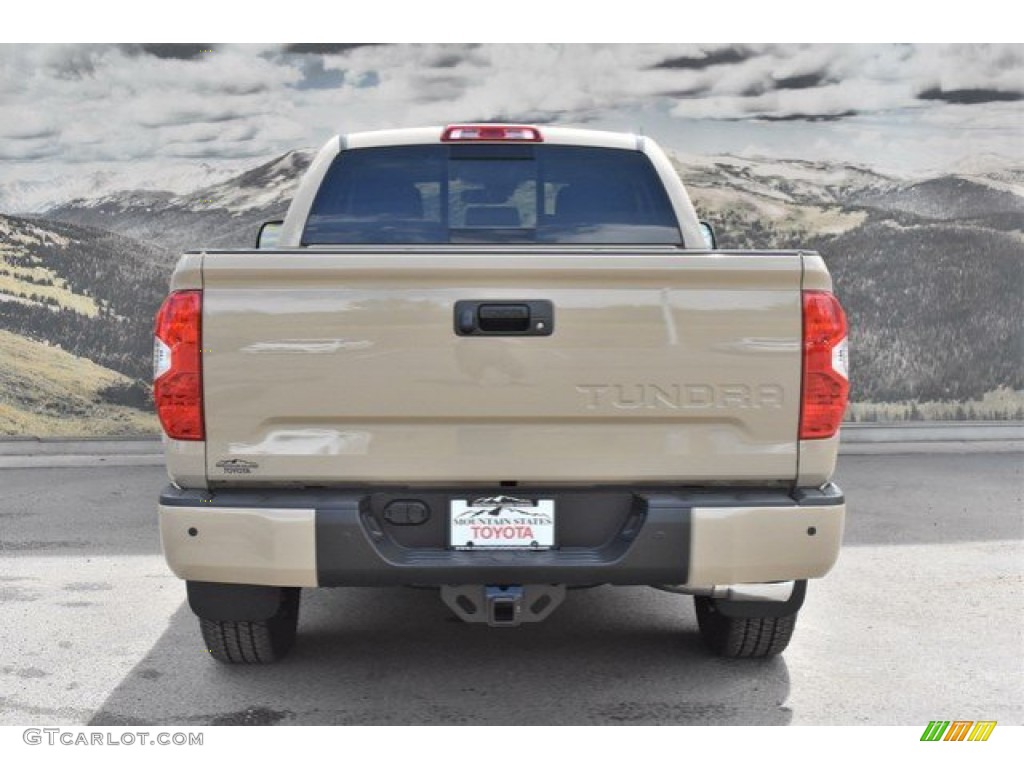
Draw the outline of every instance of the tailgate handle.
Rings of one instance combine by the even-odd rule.
[[[455,330],[459,336],[504,335],[525,336],[550,335],[553,329],[554,312],[552,302],[544,300],[504,302],[486,301],[457,301],[455,307]]]
[[[528,330],[530,323],[530,311],[528,306],[524,304],[484,304],[479,306],[477,317],[480,330],[486,332],[520,332]]]

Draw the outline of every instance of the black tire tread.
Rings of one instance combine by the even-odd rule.
[[[695,602],[699,629],[705,645],[715,654],[727,658],[770,658],[783,652],[790,643],[795,629],[797,614],[773,618],[739,618],[725,616],[716,609],[712,598],[696,597]]]
[[[282,588],[282,602],[276,614],[268,619],[259,621],[223,621],[199,618],[201,632],[208,651],[218,661],[233,664],[266,664],[278,661],[287,654],[294,642],[297,624],[299,603],[299,589]]]

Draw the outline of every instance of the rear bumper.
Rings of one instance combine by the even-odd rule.
[[[560,548],[545,551],[451,550],[443,545],[448,500],[466,491],[400,489],[390,492],[378,490],[206,491],[166,487],[159,503],[161,540],[167,561],[176,576],[191,581],[282,586],[379,586],[409,584],[675,584],[696,588],[817,578],[827,574],[839,555],[846,505],[841,491],[831,483],[820,489],[802,489],[792,492],[770,489],[515,489],[518,496],[555,499],[556,509],[565,509],[558,521]],[[381,514],[382,505],[393,499],[420,499],[431,514],[420,526],[394,525]]]

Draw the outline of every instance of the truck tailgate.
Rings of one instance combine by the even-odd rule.
[[[522,481],[548,483],[774,481],[796,478],[801,376],[801,257],[797,252],[707,253],[657,247],[630,250],[390,249],[207,254],[203,255],[203,361],[208,477],[212,484],[315,485]],[[553,333],[534,336],[458,336],[454,305],[461,300],[500,302],[550,301],[554,309]]]

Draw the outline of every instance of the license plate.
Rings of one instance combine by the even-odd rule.
[[[489,497],[451,500],[450,509],[450,545],[456,549],[551,549],[555,542],[555,505],[553,499],[540,499],[530,500],[509,496]]]

